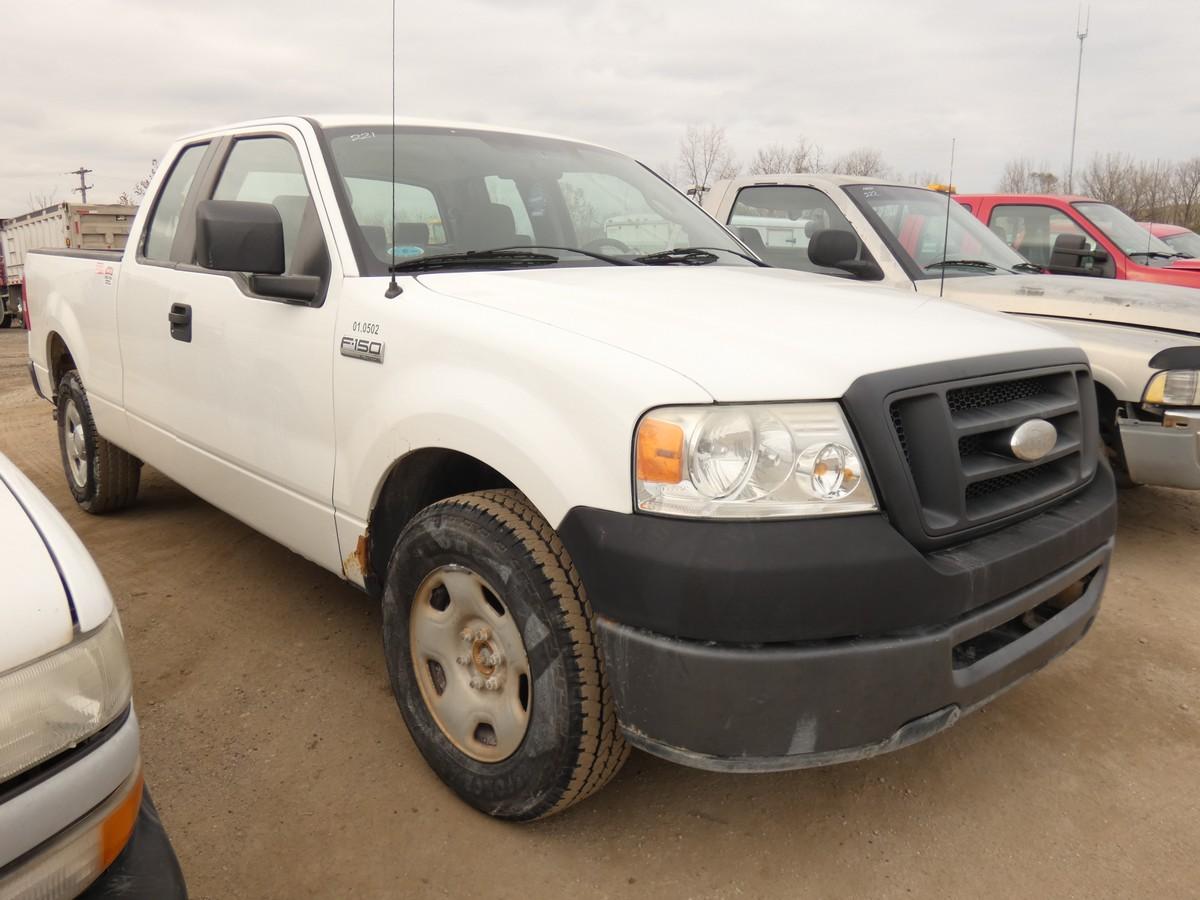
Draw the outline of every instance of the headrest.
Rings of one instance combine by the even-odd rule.
[[[404,245],[413,245],[426,246],[429,241],[429,226],[422,222],[398,222],[394,224],[393,237],[393,244],[397,246]]]

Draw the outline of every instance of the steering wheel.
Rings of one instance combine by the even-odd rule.
[[[614,239],[605,237],[590,241],[584,245],[581,249],[597,253],[604,253],[606,248],[615,248],[618,254],[629,254],[633,252],[630,247],[621,241]]]

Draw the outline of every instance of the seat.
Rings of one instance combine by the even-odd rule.
[[[766,250],[766,245],[760,232],[755,228],[747,226],[741,226],[737,228],[737,234],[740,240],[756,255],[761,257]]]
[[[511,209],[504,204],[488,203],[471,212],[464,223],[467,234],[469,249],[484,250],[529,243],[528,238],[519,235],[516,229],[515,220]]]

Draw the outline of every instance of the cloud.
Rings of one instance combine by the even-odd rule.
[[[832,155],[859,146],[875,146],[899,172],[944,171],[952,136],[958,140],[955,182],[965,190],[991,190],[1007,158],[1024,154],[1064,169],[1069,148],[1076,59],[1075,4],[1066,0],[1008,0],[1003,4],[939,0],[918,5],[880,1],[838,4],[768,0],[670,5],[620,0],[580,5],[553,0],[462,0],[443,4],[400,3],[397,8],[397,106],[402,115],[474,120],[572,135],[616,147],[655,165],[672,160],[687,122],[722,123],[741,159],[763,144],[806,136]],[[77,8],[50,2],[9,4],[4,13],[6,42],[5,90],[0,97],[0,216],[24,212],[28,193],[60,186],[65,200],[73,179],[62,174],[82,164],[92,168],[95,200],[111,200],[134,184],[177,135],[224,122],[282,113],[385,111],[390,104],[390,4],[385,0],[298,4],[293,0],[222,0],[180,5],[142,0],[96,0]],[[1195,155],[1200,113],[1186,74],[1194,68],[1191,31],[1170,24],[1194,20],[1193,0],[1159,0],[1153,16],[1138,15],[1127,3],[1093,3],[1092,34],[1086,44],[1077,159],[1110,149],[1164,159]]]

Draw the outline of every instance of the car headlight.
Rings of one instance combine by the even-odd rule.
[[[1149,382],[1143,396],[1143,402],[1147,404],[1167,406],[1182,406],[1187,407],[1200,406],[1200,372],[1193,370],[1171,370],[1157,373]]]
[[[639,423],[635,440],[637,509],[667,515],[712,518],[775,518],[865,512],[878,509],[859,451],[839,405],[828,401],[803,403],[661,408],[648,412]]]
[[[122,634],[114,612],[102,625],[55,652],[0,676],[0,783],[75,745],[103,728],[118,716],[130,703],[132,678]]]

